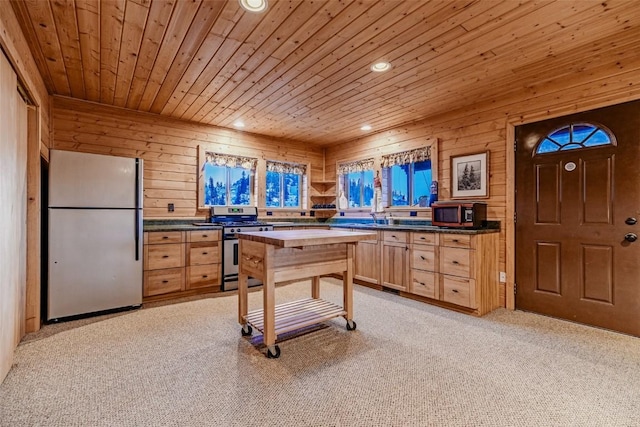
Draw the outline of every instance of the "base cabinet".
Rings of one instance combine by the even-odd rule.
[[[498,233],[463,234],[445,233],[424,233],[412,232],[411,271],[412,278],[409,292],[418,295],[469,309],[474,314],[481,316],[498,307]]]
[[[409,248],[408,241],[409,233],[398,231],[383,231],[382,256],[382,286],[391,288],[403,291],[407,291],[408,273],[408,254]]]
[[[221,275],[221,232],[217,230],[197,230],[191,231],[144,232],[144,269],[143,300],[169,298],[201,292],[210,292],[219,290]]]
[[[354,279],[371,284],[376,285],[380,284],[380,255],[379,232],[378,237],[374,240],[369,240],[361,241],[356,245],[354,261]],[[355,232],[359,230],[351,230]]]

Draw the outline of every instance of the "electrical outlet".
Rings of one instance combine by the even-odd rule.
[[[502,283],[506,283],[506,272],[500,272],[499,275],[499,281]]]
[[[169,203],[168,206],[168,212],[174,212],[174,203]]]

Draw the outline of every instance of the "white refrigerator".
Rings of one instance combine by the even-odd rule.
[[[117,157],[57,150],[50,150],[48,225],[49,229],[48,242],[49,250],[47,320],[51,320],[114,309],[140,306],[142,302],[142,212],[142,159]]]

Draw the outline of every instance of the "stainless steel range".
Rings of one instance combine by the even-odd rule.
[[[211,223],[222,225],[223,241],[223,291],[237,289],[238,285],[238,266],[239,262],[238,249],[238,240],[237,233],[242,232],[269,231],[273,230],[273,226],[257,220],[258,213],[256,207],[241,207],[215,206],[211,208]],[[256,286],[262,283],[256,279],[249,278],[249,286]]]

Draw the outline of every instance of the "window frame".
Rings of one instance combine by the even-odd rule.
[[[214,150],[208,149],[201,145],[198,145],[198,165],[199,165],[197,181],[197,210],[210,210],[211,207],[216,205],[205,205],[205,187],[207,183],[205,176],[205,167],[208,157],[212,155],[216,156],[242,157],[241,158],[249,161],[253,164],[253,168],[241,168],[246,170],[249,175],[249,205],[227,205],[230,206],[257,206],[257,179],[258,175],[257,168],[258,159],[253,157],[243,156],[239,156],[224,153]],[[226,201],[229,202],[230,195],[228,181],[230,171],[226,170],[227,188]],[[227,169],[230,167],[226,165]]]
[[[371,200],[369,205],[365,205],[365,175],[364,177],[365,172],[372,172],[372,178],[371,182],[373,187],[375,175],[374,169],[368,169],[357,172],[348,172],[340,176],[340,188],[342,192],[343,191],[349,205],[350,198],[349,195],[350,180],[348,176],[351,174],[361,174],[361,182],[359,188],[359,192],[360,206],[355,207],[347,206],[346,210],[347,209],[351,209],[355,210],[360,209],[364,209],[364,210],[372,208]],[[374,192],[375,192],[375,188],[372,187]]]
[[[298,210],[303,208],[303,187],[305,180],[305,174],[298,174],[290,173],[290,174],[299,176],[298,195],[298,205],[294,206],[284,206],[284,200],[285,202],[284,193],[285,189],[284,180],[284,175],[289,172],[276,172],[265,170],[265,208],[270,210],[273,209],[289,209]],[[279,175],[280,191],[279,189],[280,197],[280,206],[269,206],[267,203],[267,175],[270,173],[275,173]]]
[[[407,162],[409,163],[394,165],[383,169],[383,178],[386,184],[383,188],[385,188],[386,198],[386,205],[390,208],[424,208],[426,207],[420,207],[418,201],[416,205],[412,204],[414,197],[414,188],[415,162]],[[393,205],[393,186],[392,173],[391,171],[394,166],[401,167],[409,164],[409,171],[407,175],[408,200],[408,204],[404,205]],[[431,181],[429,184],[429,189],[434,181],[434,177],[433,158],[426,160],[422,160],[425,162],[430,162],[431,166]]]

